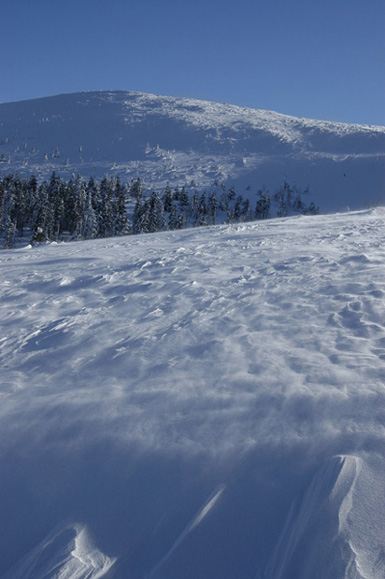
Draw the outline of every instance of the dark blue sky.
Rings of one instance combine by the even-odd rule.
[[[265,109],[298,116],[341,121],[385,125],[385,0],[69,0],[1,0],[0,12],[2,23],[0,38],[0,103],[75,91],[114,89],[141,91],[173,96],[186,96]]]

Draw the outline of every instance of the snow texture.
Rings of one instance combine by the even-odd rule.
[[[233,226],[227,226],[7,250],[0,253],[0,368],[0,577],[7,579],[45,578],[204,579],[382,579],[385,575],[385,300],[385,210],[379,208],[328,216],[297,217]]]
[[[0,104],[0,171],[24,174],[33,172],[39,177],[47,177],[54,169],[66,178],[79,172],[84,176],[119,175],[124,181],[140,177],[149,190],[163,188],[168,181],[172,187],[187,185],[193,180],[199,188],[210,187],[215,180],[235,187],[236,193],[256,199],[258,190],[266,186],[272,194],[286,181],[303,189],[309,186],[311,198],[323,213],[385,204],[385,127],[354,125],[296,118],[272,112],[185,98],[164,97],[132,92],[117,91],[79,93],[12,103]]]

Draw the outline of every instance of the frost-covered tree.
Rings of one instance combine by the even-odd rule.
[[[183,214],[185,214],[186,211],[189,205],[189,196],[187,192],[185,187],[184,187],[178,192],[177,199],[179,207],[179,212]]]
[[[82,221],[82,230],[81,234],[83,239],[92,239],[98,237],[98,221],[96,213],[93,206],[92,193],[92,189],[88,188],[86,195],[87,195],[85,203],[84,217]]]
[[[172,191],[168,184],[167,185],[162,196],[162,200],[164,211],[165,212],[169,213],[171,212],[174,198],[173,192]]]
[[[151,195],[149,202],[149,232],[153,232],[160,231],[165,229],[165,222],[164,209],[162,201],[157,193],[153,192]]]
[[[256,204],[255,217],[257,220],[269,218],[270,214],[270,210],[271,202],[270,195],[268,191],[262,191],[258,191],[259,198]]]
[[[122,184],[118,176],[115,182],[114,193],[114,203],[115,215],[113,225],[113,231],[114,235],[127,235],[129,232],[129,221],[127,213],[126,204],[127,189],[124,184]]]
[[[168,226],[169,230],[174,230],[179,228],[179,224],[177,212],[177,206],[173,205],[170,211]]]
[[[5,247],[8,249],[14,248],[13,247],[16,234],[16,225],[8,216],[8,221],[6,226]]]
[[[138,177],[132,184],[129,191],[130,196],[136,199],[143,196],[143,190],[142,183],[140,177]]]
[[[218,204],[217,196],[215,191],[214,191],[210,194],[208,202],[209,211],[210,221],[211,224],[215,224],[217,210]]]

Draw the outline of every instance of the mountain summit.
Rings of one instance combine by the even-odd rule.
[[[140,176],[147,188],[162,188],[168,181],[174,187],[194,181],[198,187],[207,187],[215,181],[234,186],[237,192],[255,197],[258,190],[264,187],[274,190],[285,180],[302,188],[309,187],[312,198],[323,212],[361,208],[370,204],[385,203],[385,127],[356,125],[296,118],[272,112],[186,98],[177,98],[122,91],[109,91],[68,94],[0,105],[0,173],[32,173],[45,178],[54,170],[65,176],[80,172],[83,176],[117,174],[127,181]]]

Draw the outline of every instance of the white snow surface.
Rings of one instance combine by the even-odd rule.
[[[286,181],[303,189],[309,187],[312,201],[325,213],[385,204],[385,127],[355,125],[291,117],[270,111],[253,109],[186,98],[176,98],[124,91],[102,91],[62,95],[14,103],[0,103],[0,173],[9,172],[46,177],[54,170],[66,177],[79,173],[86,177],[113,174],[129,181],[140,176],[146,189],[182,186],[193,181],[201,189],[210,187],[215,180],[234,187],[237,193],[255,200],[259,190],[266,186],[272,194]]]
[[[289,218],[234,226],[224,225],[184,231],[22,248],[0,252],[0,402],[0,577],[7,579],[47,578],[198,579],[384,579],[385,570],[385,208],[333,215]]]

